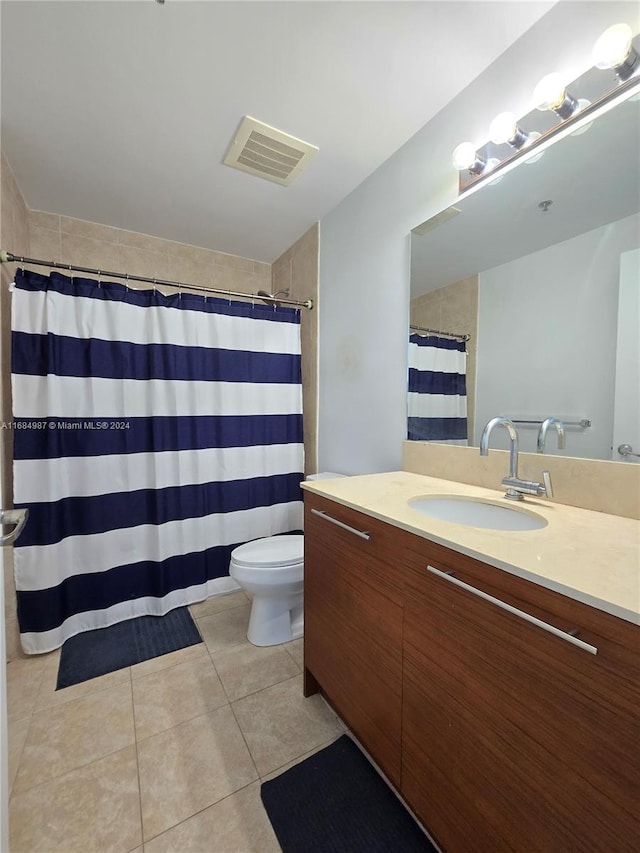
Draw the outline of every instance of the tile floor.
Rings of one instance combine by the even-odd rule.
[[[260,783],[335,740],[346,729],[320,696],[302,698],[302,639],[278,647],[256,648],[245,639],[250,605],[243,591],[199,603],[190,608],[205,642],[56,692],[59,652],[13,661],[7,666],[10,768],[10,853],[205,853],[277,853],[280,849],[259,797]]]

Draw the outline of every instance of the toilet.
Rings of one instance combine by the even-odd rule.
[[[238,585],[253,595],[253,599],[246,639],[256,646],[268,646],[280,644],[302,637],[304,629],[303,593],[304,539],[302,534],[281,534],[248,542],[235,548],[231,554],[229,574]],[[345,475],[329,472],[309,475],[308,480],[337,478]]]

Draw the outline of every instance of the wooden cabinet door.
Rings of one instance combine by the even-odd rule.
[[[566,631],[581,626],[580,638],[599,648],[596,656],[426,571],[426,560],[417,559],[407,571],[404,629],[403,754],[401,792],[446,853],[517,851],[524,853],[576,853],[581,850],[614,853],[637,850],[640,843],[640,702],[637,627],[436,546],[440,562],[428,561],[444,572],[454,569],[455,577]]]
[[[307,696],[318,686],[356,736],[393,783],[400,786],[402,643],[402,585],[397,568],[387,563],[387,555],[392,552],[393,528],[340,505],[306,494],[305,499],[305,626],[304,659]],[[365,532],[369,538],[358,536],[356,532]],[[314,514],[312,508],[324,514]]]

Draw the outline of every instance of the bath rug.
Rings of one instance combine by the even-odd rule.
[[[61,689],[194,644],[201,643],[202,639],[187,607],[182,607],[173,610],[163,616],[142,616],[104,628],[81,633],[65,641],[62,646],[56,689]]]
[[[286,771],[275,779],[262,783],[261,798],[284,853],[388,853],[395,850],[404,853],[436,853],[436,849],[407,810],[357,746],[346,734],[334,743]]]

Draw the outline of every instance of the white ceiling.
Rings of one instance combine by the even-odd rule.
[[[207,2],[136,0],[75,2],[2,0],[2,146],[28,206],[271,262],[335,206],[542,16],[554,2],[444,2]],[[320,147],[317,157],[289,188],[223,166],[222,159],[242,117],[247,114]]]

